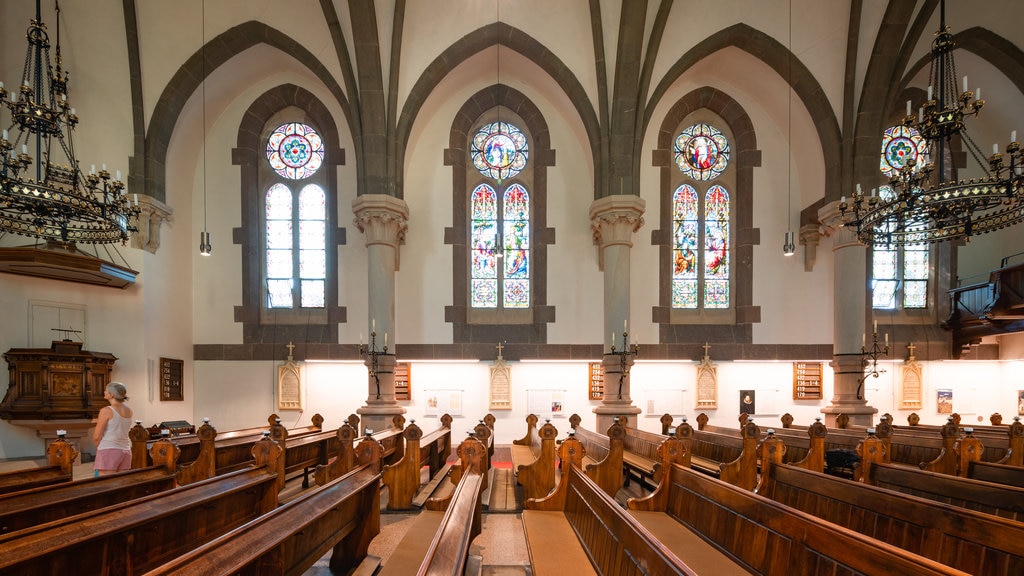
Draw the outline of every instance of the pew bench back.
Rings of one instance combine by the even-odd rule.
[[[868,484],[923,498],[1018,521],[1024,523],[1024,488],[1005,485],[913,469],[905,466],[881,463],[874,463],[869,470],[869,477],[865,479]]]

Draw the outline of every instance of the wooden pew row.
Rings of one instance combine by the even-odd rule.
[[[623,438],[625,434],[625,429],[618,418],[613,418],[613,423],[608,429],[606,434],[601,434],[586,429],[580,426],[581,419],[576,413],[570,417],[570,424],[573,428],[570,432],[581,444],[583,451],[582,469],[605,493],[614,498],[616,494],[624,485],[624,455]]]
[[[266,429],[271,431],[276,440],[283,434],[295,438],[303,435],[321,432],[323,417],[319,414],[315,414],[312,419],[312,425],[290,429],[284,428],[280,423],[280,418],[275,414],[270,414],[267,426],[220,432],[214,430],[205,417],[196,434],[167,438],[180,448],[179,463],[183,465],[198,461],[195,467],[200,469],[191,476],[192,481],[210,477],[246,467],[251,464],[249,456],[252,443],[258,441]],[[132,441],[132,468],[153,465],[148,459],[148,452],[154,440],[149,436],[149,429],[143,427],[140,421],[136,421],[136,425],[129,431],[129,436]],[[219,452],[214,454],[213,449]]]
[[[752,422],[747,422],[738,434],[712,432],[700,430],[693,431],[691,450],[691,468],[747,490],[753,490],[757,483],[757,444],[760,438],[760,429]]]
[[[861,437],[852,437],[843,442],[841,438],[836,436],[829,437],[827,430],[818,417],[813,425],[807,427],[784,429],[771,429],[780,437],[785,439],[785,462],[794,464],[807,469],[819,471],[824,471],[827,450],[840,450],[853,452]],[[698,422],[704,425],[702,431],[740,437],[740,430],[707,424],[706,414],[698,415]],[[754,421],[747,418],[741,420],[745,425]]]
[[[350,416],[347,422],[342,425],[337,431],[338,449],[337,456],[325,464],[318,464],[314,470],[314,479],[317,485],[323,486],[354,469],[360,457],[358,451],[362,445],[354,424],[358,427],[358,418]],[[392,464],[402,459],[405,450],[402,436],[404,423],[404,417],[396,415],[392,422],[397,426],[381,431],[364,430],[370,433],[363,436],[373,438],[382,447],[381,464]]]
[[[451,480],[455,485],[453,490],[443,498],[433,498],[427,501],[425,510],[419,514],[387,561],[375,576],[402,576],[413,573],[447,575],[463,574],[469,553],[469,545],[482,529],[482,497],[488,472],[487,447],[474,435],[470,435],[456,449],[460,461],[453,469]]]
[[[711,551],[701,551],[699,544],[705,542],[743,569],[755,574],[776,575],[852,574],[961,575],[965,573],[783,505],[757,494],[678,465],[665,464],[666,473],[655,492],[643,499],[629,499],[628,505],[633,517],[661,542],[672,549],[686,562],[704,561],[711,565],[706,573],[722,574],[717,568],[723,561],[706,556]]]
[[[174,475],[177,448],[165,439],[154,444],[152,449],[155,466],[98,477],[93,477],[11,493],[0,496],[0,533],[6,533],[96,510],[171,489],[176,486]]]
[[[864,483],[923,498],[1018,521],[1024,523],[1024,488],[917,470],[907,467],[884,463],[874,463],[864,474]]]
[[[61,436],[51,442],[47,449],[47,466],[31,468],[0,473],[0,495],[59,483],[72,481],[74,463],[78,456],[78,451]]]
[[[430,433],[434,441],[421,445],[423,432],[413,421],[406,427],[402,435],[405,443],[403,458],[391,465],[384,466],[382,473],[382,482],[388,489],[388,498],[387,509],[392,510],[407,510],[413,508],[412,501],[420,486],[421,468],[425,465],[431,466],[432,454],[437,454],[437,444],[450,445],[452,418],[446,414],[439,429]]]
[[[88,574],[135,574],[156,567],[277,507],[276,474],[268,464],[280,457],[280,447],[269,438],[255,444],[254,453],[258,466],[139,499],[126,503],[13,532],[0,536],[0,573],[33,574],[83,573]]]
[[[569,437],[558,447],[563,469],[557,489],[543,499],[526,500],[523,519],[533,574],[624,574],[695,575],[701,573],[692,569],[628,515],[613,499],[579,469],[584,449],[576,438]],[[720,565],[703,574],[722,574]]]
[[[972,479],[1024,488],[1024,468],[1016,466],[976,461],[972,461],[968,465],[967,477]]]
[[[226,575],[301,574],[331,550],[330,570],[335,573],[350,573],[366,558],[370,541],[380,532],[380,459],[384,448],[372,438],[364,438],[355,451],[357,460],[355,469],[322,487],[306,492],[296,499],[233,530],[175,559],[159,565],[146,574],[152,576],[169,574],[203,576]]]
[[[555,486],[555,441],[558,431],[548,421],[538,430],[536,429],[537,417],[531,413],[527,418],[527,435],[521,439],[514,440],[511,449],[513,466],[518,484],[523,487],[524,498],[538,498],[547,495]]]
[[[802,469],[777,462],[763,467],[765,479],[757,493],[777,502],[967,573],[1000,576],[1024,574],[1024,523],[1017,522]],[[772,458],[763,456],[762,462],[770,462]]]

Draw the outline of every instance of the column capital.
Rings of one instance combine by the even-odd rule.
[[[638,196],[630,195],[612,195],[595,200],[590,207],[590,219],[594,243],[599,249],[599,267],[603,269],[604,248],[615,245],[622,245],[628,248],[632,248],[632,235],[644,225],[643,215],[646,207],[645,201]]]
[[[856,231],[853,226],[843,226],[844,222],[843,217],[838,208],[839,202],[833,201],[821,207],[818,211],[818,219],[821,224],[819,228],[820,235],[833,237],[833,251],[849,247],[864,247],[864,244],[857,238]]]
[[[160,246],[160,230],[163,224],[170,221],[173,214],[173,209],[161,201],[144,194],[135,194],[140,212],[137,221],[138,232],[131,236],[131,247],[140,248],[155,254]]]
[[[399,245],[404,244],[406,232],[408,228],[409,208],[405,201],[386,194],[364,194],[353,200],[352,206],[355,216],[354,223],[357,227],[366,236],[366,245],[384,244],[395,249],[397,254]]]

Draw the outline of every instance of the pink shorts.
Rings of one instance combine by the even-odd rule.
[[[96,457],[94,463],[94,470],[117,471],[129,470],[131,466],[132,456],[130,451],[117,449],[104,449],[97,451]]]

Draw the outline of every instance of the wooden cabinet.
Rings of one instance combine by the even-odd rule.
[[[822,363],[802,362],[795,362],[793,365],[793,400],[822,399]]]

